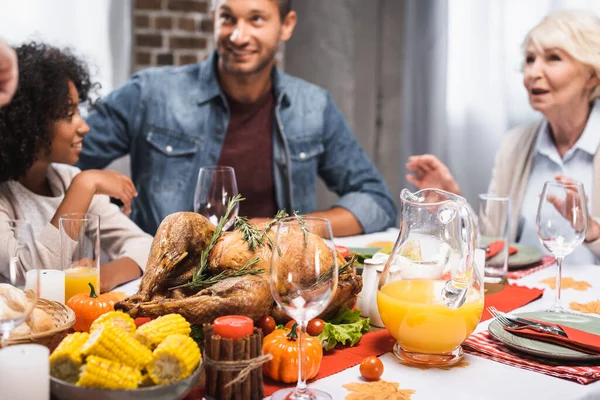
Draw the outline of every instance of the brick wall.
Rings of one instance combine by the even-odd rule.
[[[212,39],[213,25],[210,13],[210,0],[134,0],[133,15],[133,56],[132,69],[136,71],[151,66],[180,65],[198,62],[206,58],[214,48]]]

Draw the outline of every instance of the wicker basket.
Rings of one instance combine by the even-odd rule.
[[[43,345],[47,347],[52,351],[69,332],[75,321],[75,315],[74,311],[65,305],[54,301],[43,299],[39,299],[36,308],[41,309],[50,316],[54,323],[55,328],[44,332],[34,333],[24,336],[9,337],[8,345],[28,343],[35,343]]]

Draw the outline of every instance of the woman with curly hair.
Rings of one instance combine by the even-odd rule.
[[[82,172],[73,166],[78,160],[84,138],[90,129],[79,113],[79,104],[90,104],[90,93],[95,86],[91,81],[86,65],[68,51],[57,49],[43,44],[29,43],[16,48],[20,78],[19,85],[11,103],[0,110],[0,220],[25,219],[32,223],[42,268],[54,268],[60,264],[60,240],[58,226],[60,216],[69,213],[92,213],[100,216],[100,237],[101,247],[111,260],[101,266],[101,291],[106,291],[140,276],[145,266],[153,238],[141,230],[109,200],[109,196],[119,199],[124,203],[124,211],[129,213],[132,197],[138,195],[131,179],[114,171],[92,170]],[[17,249],[14,237],[0,237],[0,243],[10,244],[0,247],[0,261],[7,261]],[[0,271],[1,276],[9,271]]]

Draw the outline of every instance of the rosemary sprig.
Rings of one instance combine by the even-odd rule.
[[[223,228],[235,206],[238,202],[245,200],[239,193],[237,196],[229,199],[225,215],[221,217],[212,236],[208,246],[202,251],[199,264],[190,282],[169,289],[172,290],[179,288],[191,287],[195,287],[197,283],[205,281],[206,270],[208,266],[208,257],[210,252],[219,238],[223,230]]]
[[[235,229],[240,231],[244,240],[248,243],[250,250],[254,250],[258,247],[263,246],[263,234],[257,229],[255,225],[249,223],[248,219],[245,217],[236,217],[234,224]]]
[[[198,289],[202,289],[213,285],[227,278],[238,277],[249,275],[257,275],[263,273],[265,269],[259,269],[255,270],[251,268],[259,262],[260,258],[256,257],[256,258],[250,260],[240,269],[236,271],[229,272],[223,271],[216,275],[211,277],[202,279],[195,282],[193,281],[187,284],[186,283],[187,287],[192,287]]]
[[[356,255],[352,255],[352,256],[349,261],[348,261],[342,266],[338,269],[338,276],[340,276],[350,272],[352,266],[356,260]],[[321,283],[329,279],[331,279],[332,275],[333,268],[328,271],[320,275],[317,279],[316,284]]]
[[[284,210],[279,210],[275,216],[266,226],[262,233],[261,237],[261,241],[266,237],[271,251],[275,245],[272,239],[268,235],[269,230],[277,223],[282,219],[287,217],[290,215]],[[282,254],[281,249],[277,247],[278,254],[281,258]]]
[[[280,210],[276,215],[265,227],[261,232],[255,225],[251,224],[246,217],[236,217],[234,225],[236,230],[240,231],[243,239],[247,242],[249,247],[252,251],[264,245],[266,240],[270,248],[273,249],[274,244],[271,238],[267,235],[269,230],[280,220],[288,216],[287,212],[284,210]],[[280,256],[282,251],[278,249]]]
[[[304,236],[305,247],[308,247],[308,230],[307,230],[305,222],[302,215],[297,211],[294,211],[294,215],[297,219]]]

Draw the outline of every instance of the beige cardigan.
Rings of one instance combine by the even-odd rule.
[[[497,153],[488,192],[501,196],[511,196],[511,230],[510,237],[512,242],[516,240],[519,217],[522,204],[530,174],[531,166],[538,135],[542,121],[524,125],[511,129],[505,136]],[[591,213],[592,217],[600,222],[600,149],[597,149],[593,159],[593,187],[591,197],[592,208]],[[594,253],[596,257],[600,257],[600,239],[584,244]]]
[[[133,259],[143,271],[145,269],[153,238],[143,231],[114,205],[110,203],[108,195],[95,195],[87,212],[100,215],[100,246],[111,260],[126,257]],[[41,269],[59,269],[61,264],[60,239],[59,230],[48,222],[41,234],[35,240],[35,245]],[[0,188],[0,223],[7,220],[22,219],[27,220],[28,216],[23,214],[18,206],[19,200],[15,196],[7,183],[1,183]],[[0,231],[0,243],[4,244],[0,248],[0,266],[7,266],[11,257],[20,257],[16,239],[9,231]],[[61,164],[51,164],[60,180],[61,194],[64,195],[76,174],[80,172],[77,168]],[[0,270],[0,277],[8,272]]]

